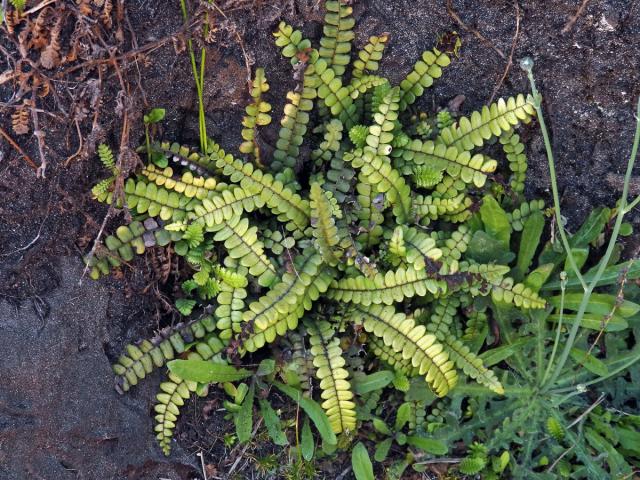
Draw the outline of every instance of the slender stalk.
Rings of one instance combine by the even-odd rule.
[[[557,327],[556,334],[552,351],[551,356],[548,362],[541,384],[542,385],[545,383],[551,371],[552,366],[557,352],[558,345],[559,345],[562,326],[565,294],[566,284],[566,272],[562,271],[560,275],[561,275],[561,291],[560,308],[559,319]]]
[[[536,87],[532,71],[532,61],[531,66],[527,68],[523,66],[527,72],[532,91],[533,104],[536,111],[546,150],[550,174],[555,215],[557,226],[561,239],[564,248],[571,267],[582,286],[585,291],[587,289],[587,285],[583,278],[572,254],[571,249],[563,224],[560,208],[560,203],[554,157],[542,110],[541,103],[542,96],[538,91]]]

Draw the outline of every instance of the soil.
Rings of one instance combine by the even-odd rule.
[[[198,447],[206,451],[205,460],[222,476],[229,467],[213,420],[207,422],[218,442],[207,443],[196,426],[204,401],[186,408],[172,455],[166,459],[154,443],[150,411],[160,375],[156,373],[124,397],[115,393],[110,363],[126,344],[157,329],[161,311],[149,283],[145,259],[138,259],[122,276],[93,281],[83,277],[82,254],[88,253],[107,209],[90,199],[90,187],[107,174],[94,156],[66,161],[78,148],[78,138],[58,102],[50,97],[41,100],[40,124],[46,134],[47,178],[40,178],[4,139],[0,140],[0,440],[0,480],[39,479],[187,479],[199,476]],[[535,60],[535,74],[543,96],[555,151],[564,211],[572,226],[583,219],[593,206],[614,204],[631,145],[636,100],[640,94],[640,2],[636,0],[591,0],[568,34],[561,31],[580,3],[574,0],[520,0],[520,27],[511,67],[496,94],[502,97],[528,91],[528,84],[516,61],[527,54]],[[431,48],[443,33],[457,29],[464,43],[459,57],[421,101],[423,105],[444,106],[458,94],[464,94],[463,113],[486,104],[503,75],[515,34],[516,12],[512,1],[455,1],[451,5],[465,26],[455,21],[441,0],[358,0],[354,2],[358,47],[372,34],[391,32],[391,41],[380,70],[398,83],[424,49]],[[272,89],[269,98],[276,113],[282,111],[284,93],[295,84],[289,63],[281,58],[271,34],[282,17],[316,41],[320,37],[322,14],[319,0],[276,1],[238,0],[219,3],[228,14],[228,21],[220,18],[213,42],[209,44],[204,94],[209,132],[226,148],[235,152],[240,140],[240,122],[247,99],[245,59],[234,35],[238,32],[251,62],[265,68]],[[156,106],[167,108],[162,137],[197,146],[197,104],[187,53],[176,53],[171,42],[133,63],[123,72],[132,87],[132,147],[144,139],[140,112]],[[182,26],[179,1],[126,2],[127,15],[139,46],[178,32]],[[535,125],[522,130],[527,141],[530,167],[528,194],[548,198],[548,176],[541,138]],[[107,143],[117,148],[122,124],[115,100],[121,83],[110,67],[104,73],[104,101],[99,118]],[[39,156],[34,136],[13,137],[37,164]],[[10,133],[10,109],[0,104],[0,127]],[[88,79],[75,77],[66,84],[55,82],[56,89],[81,87]],[[0,84],[0,102],[9,102],[11,88]],[[341,471],[327,467],[320,477],[335,478]],[[120,53],[132,47],[130,31]],[[124,219],[118,218],[108,222],[108,232]],[[0,73],[10,67],[1,55]],[[10,49],[10,42],[0,38],[0,46]],[[83,136],[91,129],[82,123]]]

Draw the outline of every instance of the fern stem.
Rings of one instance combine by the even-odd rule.
[[[615,247],[623,218],[626,212],[627,201],[630,181],[640,142],[640,98],[637,105],[636,124],[636,128],[632,150],[628,162],[623,187],[623,191],[619,203],[619,207],[615,222],[607,248],[599,263],[595,274],[592,280],[584,294],[581,302],[573,325],[559,361],[553,374],[546,385],[548,389],[557,379],[566,363],[575,340],[592,293],[608,264]],[[595,380],[584,385],[589,385],[602,380],[597,378]],[[616,373],[623,370],[617,369]],[[611,375],[604,377],[608,379]]]
[[[561,295],[559,313],[559,319],[557,327],[556,334],[552,351],[551,356],[549,360],[543,377],[540,385],[544,385],[551,371],[552,366],[557,352],[558,345],[559,345],[563,319],[564,304],[566,284],[566,272],[562,271],[560,275],[561,277]]]

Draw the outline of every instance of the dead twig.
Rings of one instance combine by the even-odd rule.
[[[520,32],[520,24],[521,20],[520,9],[518,2],[518,0],[514,0],[513,3],[515,8],[516,14],[516,25],[515,32],[513,37],[510,51],[504,71],[502,76],[493,91],[489,101],[489,104],[493,103],[493,101],[500,88],[503,84],[513,64],[513,58],[515,50],[518,40]]]
[[[38,171],[38,167],[35,163],[21,148],[9,135],[5,130],[0,127],[0,134],[22,157],[25,161],[34,171]]]
[[[446,0],[446,6],[448,14],[459,24],[461,28],[471,33],[479,40],[484,44],[495,51],[503,60],[507,58],[505,54],[489,40],[480,33],[477,29],[470,27],[464,22],[462,20],[453,7],[453,0]]]
[[[40,163],[36,170],[36,174],[37,178],[45,178],[46,174],[47,160],[44,152],[45,142],[45,134],[39,127],[39,116],[36,108],[37,92],[37,88],[35,85],[32,89],[32,96],[30,104],[31,114],[33,126],[33,135],[36,136]]]
[[[583,0],[581,4],[574,15],[569,19],[563,28],[561,32],[564,34],[568,33],[573,27],[586,8],[589,0]]]

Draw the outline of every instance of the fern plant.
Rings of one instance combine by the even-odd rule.
[[[167,455],[181,406],[192,392],[204,396],[210,383],[224,385],[234,401],[231,411],[243,408],[245,422],[252,417],[254,395],[228,383],[251,376],[230,366],[259,350],[284,350],[292,352],[270,377],[252,376],[251,387],[271,384],[296,401],[317,427],[326,452],[348,445],[368,420],[357,413],[371,401],[371,393],[390,384],[363,378],[363,351],[368,363],[392,374],[394,388],[403,391],[413,381],[438,398],[456,394],[459,383],[503,396],[512,382],[489,368],[510,357],[488,346],[489,317],[501,320],[503,311],[513,315],[545,315],[547,303],[539,296],[541,271],[531,271],[531,248],[512,254],[512,245],[525,242],[540,209],[521,198],[527,162],[515,128],[535,117],[534,102],[522,95],[504,99],[457,119],[439,113],[431,128],[415,139],[408,109],[442,74],[451,61],[450,53],[436,48],[425,52],[397,87],[376,72],[388,34],[371,38],[348,73],[354,21],[345,2],[327,1],[324,34],[318,50],[297,30],[283,22],[274,34],[284,56],[290,59],[298,85],[288,95],[272,157],[258,156],[254,126],[266,124],[266,80],[261,69],[256,72],[241,151],[252,156],[246,160],[228,153],[212,140],[200,151],[169,142],[151,143],[150,150],[167,160],[168,167],[149,165],[125,183],[124,202],[134,216],[134,223],[118,228],[90,261],[94,279],[152,247],[171,244],[193,271],[184,282],[179,310],[191,318],[151,339],[129,347],[114,366],[119,389],[125,392],[154,369],[168,364],[171,373],[161,389],[156,407],[157,437]],[[507,194],[494,195],[492,184],[499,165],[512,174]],[[504,146],[505,158],[499,161],[486,154],[485,145],[498,142]],[[420,449],[434,433],[427,428],[416,430],[412,442]],[[94,193],[101,202],[121,202],[108,187]],[[274,439],[278,430],[272,421],[269,428]]]

